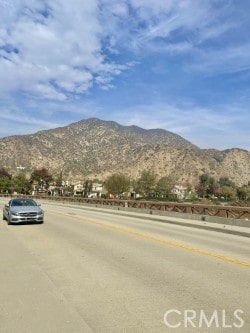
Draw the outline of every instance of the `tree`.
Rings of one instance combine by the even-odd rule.
[[[27,194],[28,194],[31,188],[31,186],[30,181],[26,178],[25,174],[21,173],[19,173],[13,177],[11,181],[12,187],[12,189],[18,193]]]
[[[107,178],[104,184],[109,194],[118,195],[120,195],[125,192],[129,191],[130,187],[130,179],[125,175],[116,173],[114,174],[113,174]]]
[[[220,177],[219,181],[219,185],[222,187],[223,186],[235,187],[235,185],[233,181],[232,181],[227,177]]]
[[[199,183],[196,186],[196,191],[199,197],[209,197],[209,196],[217,194],[219,190],[219,185],[216,180],[212,177],[205,173],[205,174],[200,175],[199,179]]]
[[[209,180],[209,182],[206,193],[207,193],[208,196],[213,196],[218,194],[219,190],[219,185],[217,181],[212,177],[210,177]]]
[[[157,183],[156,188],[156,190],[157,194],[163,197],[169,197],[171,194],[175,184],[173,179],[172,178],[168,176],[163,176],[165,177],[160,178]]]
[[[198,197],[205,197],[206,195],[206,186],[204,184],[198,183],[195,188],[196,194],[197,192]]]
[[[2,166],[0,169],[0,193],[6,193],[10,191],[11,193],[11,176]]]
[[[205,173],[199,176],[199,183],[205,186],[209,184],[209,175]]]
[[[139,193],[146,197],[155,192],[156,180],[156,176],[153,172],[145,170],[144,169],[141,173],[140,177],[137,181],[135,190]]]
[[[40,169],[36,169],[32,172],[31,177],[31,182],[32,182],[36,181],[38,185],[39,188],[48,188],[49,186],[49,184],[52,180],[53,179],[51,173],[50,175],[48,171],[46,168],[42,168]]]
[[[50,195],[62,195],[63,193],[63,175],[61,170],[60,173],[55,176],[57,177],[53,178],[53,189],[50,189],[52,190],[47,193]],[[41,183],[40,187],[43,187],[44,187]]]
[[[249,200],[250,198],[250,187],[249,185],[245,185],[239,188],[237,188],[237,195],[240,201],[241,200]]]
[[[87,180],[84,181],[83,188],[84,186],[83,192],[83,196],[86,197],[88,196],[89,192],[93,191],[92,190],[93,184],[92,180],[87,179]]]
[[[63,182],[63,177],[62,170],[56,177],[54,180],[57,187],[61,187]]]
[[[222,186],[219,191],[219,195],[222,197],[223,197],[227,200],[231,200],[231,201],[236,199],[236,191],[233,187],[227,186]]]
[[[64,186],[63,190],[63,194],[66,196],[72,196],[74,192],[74,188],[73,185],[67,185],[65,186]]]
[[[9,174],[5,168],[1,167],[0,170],[0,178],[5,177],[9,178],[10,179],[11,179],[11,175]]]
[[[10,179],[7,177],[0,177],[0,193],[6,193],[11,192],[11,179]]]

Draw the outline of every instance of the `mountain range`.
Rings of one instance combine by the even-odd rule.
[[[0,139],[0,167],[4,167],[9,173],[14,174],[22,170],[29,175],[36,168],[45,167],[54,177],[62,173],[64,180],[82,180],[86,178],[96,178],[102,180],[109,175],[116,172],[120,172],[134,179],[138,177],[142,170],[150,170],[159,176],[170,176],[178,183],[196,184],[201,174],[206,173],[215,178],[228,177],[239,186],[246,184],[250,181],[250,152],[239,148],[233,148],[222,151],[214,149],[201,149],[178,135],[162,129],[145,129],[135,126],[124,126],[112,121],[105,121],[95,118],[86,119],[63,127],[42,131],[32,134],[11,136]]]

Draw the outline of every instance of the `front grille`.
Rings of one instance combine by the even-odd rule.
[[[20,216],[25,217],[33,217],[37,216],[37,213],[35,212],[28,212],[24,213],[19,213]]]

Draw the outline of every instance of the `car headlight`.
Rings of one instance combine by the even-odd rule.
[[[11,212],[11,215],[15,216],[19,216],[19,213],[17,212]]]
[[[43,215],[43,213],[44,212],[40,211],[36,214],[39,215]]]

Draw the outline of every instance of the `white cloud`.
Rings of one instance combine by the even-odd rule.
[[[141,53],[162,51],[167,54],[178,53],[191,53],[196,61],[207,62],[207,70],[220,66],[221,54],[210,48],[204,52],[202,48],[205,41],[215,39],[228,32],[233,27],[237,27],[237,22],[220,21],[222,14],[226,12],[226,6],[220,6],[208,0],[199,1],[195,0],[122,0],[118,2],[114,0],[92,1],[75,0],[71,2],[67,0],[7,0],[0,3],[0,77],[5,79],[0,81],[0,91],[22,91],[40,94],[42,98],[66,99],[69,94],[83,94],[96,84],[106,89],[113,88],[112,79],[130,67],[125,64],[120,64],[110,61],[105,53],[105,49],[114,54],[120,54],[121,50],[132,51],[137,50]],[[235,49],[231,49],[232,61],[242,60],[242,46],[239,46],[239,52]],[[129,54],[133,61],[133,53]]]
[[[32,134],[40,130],[55,128],[63,125],[57,122],[58,121],[45,120],[35,114],[32,116],[28,115],[16,106],[12,105],[7,108],[5,107],[0,107],[0,133],[4,136],[16,135],[27,134]]]
[[[48,99],[61,100],[65,100],[66,98],[67,97],[63,94],[59,92],[52,86],[47,84],[48,85],[42,84],[36,84],[35,86],[28,89],[28,92],[31,92],[35,94],[36,95],[41,95],[45,98]],[[24,92],[26,89],[27,88],[24,88]]]
[[[197,50],[195,56],[195,61],[185,67],[189,70],[192,71],[194,70],[206,73],[208,75],[217,75],[223,73],[233,73],[250,70],[250,42],[245,44],[224,47],[214,50]]]
[[[134,106],[127,110],[125,105],[128,100],[124,100],[124,109],[113,114],[113,119],[122,123],[125,118],[128,124],[136,124],[143,127],[163,127],[200,143],[208,131],[212,129],[212,133],[231,133],[235,122],[240,122],[239,118],[249,106],[233,109],[231,105],[224,105],[217,114],[216,106],[207,107],[211,101],[206,100],[206,96],[211,96],[213,89],[204,84],[203,91],[198,92],[199,87],[195,87],[198,98],[205,101],[193,105],[173,103],[166,106],[156,101],[171,98],[163,94],[171,94],[177,84],[185,86],[185,80],[195,82],[194,77],[204,83],[204,77],[227,73],[240,73],[235,80],[246,77],[240,82],[247,81],[247,72],[250,68],[250,52],[248,6],[242,3],[238,5],[235,1],[192,0],[68,0],[0,0],[0,95],[12,96],[5,104],[1,101],[1,127],[2,133],[6,133],[7,121],[21,120],[24,127],[37,129],[40,125],[49,128],[49,117],[53,118],[53,114],[70,115],[62,120],[65,125],[73,120],[73,115],[94,116],[107,119],[117,99],[114,88],[119,85],[119,97],[126,86],[133,96],[138,88],[140,100],[152,101],[151,105]],[[110,105],[105,91],[99,94],[95,87],[110,91],[111,101]],[[139,63],[141,69],[147,71],[139,77],[138,70],[129,70]],[[153,88],[150,98],[143,96],[145,89],[149,94],[151,75]],[[89,108],[85,100],[92,97],[94,102]],[[36,116],[27,116],[32,108],[37,110]],[[97,105],[100,97],[107,104],[102,107]],[[13,106],[20,96],[19,108],[17,111]],[[189,100],[196,101],[190,88]],[[133,83],[133,78],[135,83],[134,90],[126,84]],[[240,130],[236,129],[237,137],[241,137]],[[211,90],[204,94],[204,86]],[[129,75],[121,75],[126,71],[130,71]],[[135,104],[139,100],[131,96]],[[221,87],[222,95],[226,96],[225,91]],[[224,116],[229,109],[230,117]],[[248,91],[244,85],[244,95]],[[31,107],[32,102],[37,108]],[[246,140],[247,134],[242,135]]]
[[[112,75],[124,69],[114,63],[110,64],[106,61],[102,51],[102,45],[101,36],[102,28],[98,20],[98,0],[84,1],[77,0],[73,2],[56,0],[44,2],[39,0],[25,1],[11,2],[2,3],[0,17],[1,24],[0,33],[0,69],[0,76],[8,78],[6,83],[1,80],[0,89],[14,91],[22,90],[39,93],[44,98],[50,98],[61,99],[66,98],[66,93],[83,93],[91,87],[94,81],[93,76],[97,74],[102,76],[108,73],[109,80],[112,81]]]
[[[136,125],[147,129],[158,128],[165,129],[179,135],[202,148],[209,148],[226,149],[235,147],[235,139],[237,136],[238,148],[249,149],[249,128],[241,126],[234,126],[240,124],[245,114],[246,124],[250,121],[249,116],[246,112],[246,105],[217,105],[212,108],[204,107],[189,103],[179,104],[161,103],[150,105],[140,105],[127,109],[122,110],[114,115],[112,115],[112,119],[124,125]]]

